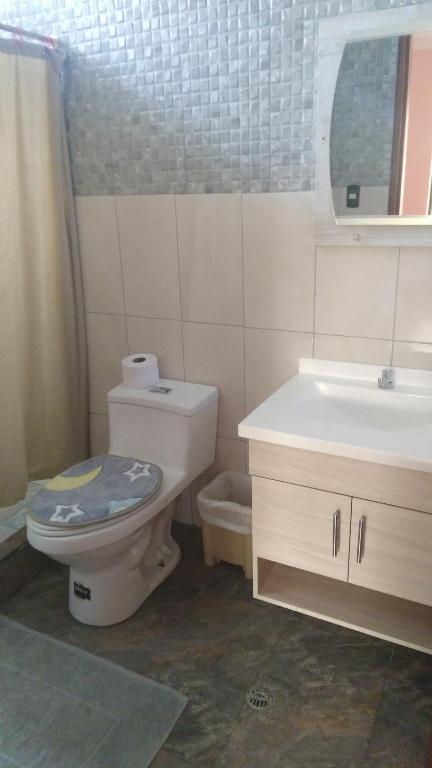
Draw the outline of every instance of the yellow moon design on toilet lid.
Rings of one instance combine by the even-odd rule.
[[[60,474],[47,482],[44,487],[46,490],[55,491],[63,491],[77,489],[89,483],[97,477],[103,469],[101,465],[93,470],[84,474],[77,476],[67,476]]]

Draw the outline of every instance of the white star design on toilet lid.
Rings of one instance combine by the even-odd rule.
[[[131,482],[135,482],[138,478],[143,477],[151,477],[150,468],[150,464],[143,464],[139,462],[134,462],[133,466],[128,470],[123,473],[125,476],[129,476]]]
[[[68,522],[72,519],[76,517],[85,515],[85,512],[79,508],[79,504],[72,505],[56,505],[55,511],[49,520],[56,522]],[[64,510],[72,510],[68,513],[65,513]]]

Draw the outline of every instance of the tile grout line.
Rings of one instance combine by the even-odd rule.
[[[113,137],[110,128],[110,120],[109,109],[107,109],[104,116],[105,117],[104,121],[106,130],[107,139],[107,143],[109,150],[109,154],[112,160],[114,154],[113,141]],[[114,168],[114,163],[110,168],[109,172],[111,185],[112,195],[110,196],[114,197],[114,205],[116,209],[116,193],[115,188],[116,188]],[[98,9],[97,18],[97,25],[99,32],[99,36],[100,54],[102,51],[103,35],[102,33],[100,13]],[[103,90],[106,96],[105,84]],[[117,229],[117,240],[118,238],[118,227]],[[116,216],[116,224],[117,222],[117,214]]]
[[[180,189],[179,191],[178,173],[177,176],[176,191],[174,195],[176,226],[177,250],[178,259],[179,258],[177,224],[177,198],[178,194],[188,194],[188,182],[187,151],[185,121],[184,84],[184,57],[185,53],[179,55],[180,88],[181,110],[181,117],[182,135],[181,150],[183,154],[184,181],[180,183]],[[180,17],[180,9],[178,6],[178,28],[180,51],[182,47],[182,29]],[[189,30],[187,36],[187,55],[189,60],[190,52]],[[180,269],[179,271],[179,287],[180,285]],[[181,290],[180,292],[180,304],[181,302]],[[182,345],[183,343],[183,335],[182,337]]]
[[[234,722],[233,728],[231,730],[226,742],[216,756],[215,763],[223,753],[227,747],[233,735],[234,731],[237,727],[241,727],[241,722],[244,712],[249,712],[249,707],[246,701],[245,701],[239,712],[238,716]],[[264,674],[264,668],[271,657],[275,649],[280,641],[285,629],[283,626],[273,644],[269,648],[265,660],[263,660],[262,668],[256,679],[255,686],[259,686],[261,680]],[[292,618],[293,612],[291,609],[289,612],[289,618],[287,623],[289,624]]]
[[[242,297],[243,337],[243,407],[244,419],[247,415],[246,382],[246,333],[245,302],[245,260],[244,237],[244,218],[243,195],[241,191],[240,196],[241,227],[242,269]]]
[[[186,381],[185,344],[184,339],[183,309],[183,305],[181,283],[180,249],[179,242],[178,211],[177,202],[178,195],[174,194],[174,213],[176,242],[177,264],[178,290],[179,292],[180,324],[181,344],[182,367],[183,380]],[[193,524],[193,511],[191,485],[190,483],[184,490],[185,497],[185,512],[190,521],[190,524]],[[179,499],[175,504],[174,515],[180,507],[180,503]],[[187,188],[187,164],[185,161],[185,185]],[[182,111],[183,109],[183,94],[182,96]],[[186,144],[183,149],[186,152]],[[186,153],[185,155],[186,162]]]
[[[316,325],[316,310],[317,288],[317,255],[318,247],[315,241],[314,246],[314,276],[313,299],[313,316],[312,321],[312,357],[315,358],[315,347]]]
[[[86,310],[85,315],[98,315],[114,317],[121,317],[148,320],[155,320],[163,322],[176,322],[185,324],[214,326],[232,328],[243,328],[241,325],[216,322],[199,321],[193,320],[182,321],[178,318],[154,317],[149,316],[107,312],[99,312]],[[347,339],[358,339],[362,341],[370,341],[393,342],[392,338],[350,335],[338,333],[314,333],[315,336],[333,337]],[[245,330],[250,330],[267,331],[277,333],[300,334],[298,335],[309,336],[313,334],[313,330],[305,331],[267,327],[244,326]],[[419,341],[415,339],[401,338],[395,338],[394,341],[411,344],[420,344],[424,346],[432,346],[432,342],[423,341]]]
[[[181,322],[181,318],[177,317],[167,317],[157,316],[139,315],[135,314],[126,312],[121,313],[119,312],[102,312],[91,310],[86,310],[86,314],[95,315],[100,315],[116,317],[125,317],[133,319],[148,320],[155,320],[163,322]]]
[[[391,352],[390,365],[393,365],[394,354],[395,334],[396,327],[397,305],[398,298],[399,280],[400,265],[401,247],[398,248],[397,267],[396,274],[395,295],[395,299],[393,316],[392,335],[392,345]]]
[[[183,376],[183,380],[186,380],[185,348],[184,339],[183,310],[183,305],[181,283],[180,249],[179,244],[178,212],[177,203],[178,194],[174,195],[174,214],[175,220],[176,240],[177,260],[178,282],[179,295],[180,313],[181,334],[182,356]]]
[[[367,341],[375,341],[392,342],[393,339],[389,337],[384,337],[357,335],[339,333],[321,332],[314,332],[312,329],[308,330],[302,330],[290,328],[259,327],[257,326],[243,326],[239,324],[235,324],[219,322],[191,320],[182,320],[177,317],[159,317],[144,315],[138,315],[127,313],[102,312],[91,310],[86,310],[85,315],[99,315],[113,317],[122,317],[141,320],[154,320],[162,322],[177,323],[183,322],[184,326],[189,324],[196,325],[217,326],[231,328],[242,328],[249,330],[267,331],[277,333],[297,334],[307,336],[313,335],[317,336],[332,337],[348,339],[355,339]],[[410,338],[395,338],[394,341],[399,342],[417,344],[421,344],[425,346],[431,346],[431,342],[425,341],[420,341]]]
[[[124,311],[122,317],[124,318],[126,334],[126,341],[128,353],[130,355],[129,338],[127,318],[128,317],[127,312],[125,291],[124,268],[122,255],[122,251],[120,239],[119,225],[118,218],[117,199],[118,195],[114,195],[114,206],[116,227],[117,239],[117,243],[119,255],[121,280],[122,287],[123,305]]]
[[[248,442],[246,438],[242,438],[238,436],[227,436],[223,434],[217,434],[217,438],[234,442],[244,445]],[[108,412],[103,412],[97,411],[91,410],[93,411],[89,411],[89,415],[103,417],[108,418]]]
[[[159,317],[126,313],[125,317],[136,319],[153,320],[164,322],[178,323],[198,325],[217,326],[231,328],[242,328],[249,330],[267,331],[277,333],[283,333],[305,335],[310,335],[314,334],[314,330],[303,330],[287,328],[262,327],[228,323],[191,320],[182,320],[177,317]],[[344,334],[340,333],[327,333],[329,332],[319,333],[315,332],[315,336],[320,336],[377,341],[392,341],[392,339],[387,337],[374,337]],[[87,310],[85,314],[122,317],[123,313],[102,312]],[[418,342],[413,339],[397,339],[397,341],[403,341],[409,343],[423,343],[427,346],[428,342]]]
[[[389,668],[392,662],[395,650],[395,645],[393,642],[391,649],[389,658],[384,675],[384,679],[382,687],[376,707],[368,736],[362,758],[362,766],[365,765],[365,761],[367,760],[369,750],[374,732],[375,725],[379,709],[384,698],[385,691],[389,672]]]

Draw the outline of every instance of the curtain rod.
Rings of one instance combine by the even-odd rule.
[[[25,37],[35,39],[42,42],[47,43],[51,46],[55,48],[60,47],[59,42],[54,38],[47,36],[41,35],[37,33],[24,30],[18,27],[15,27],[0,23],[0,31],[5,31],[16,35],[20,37]]]

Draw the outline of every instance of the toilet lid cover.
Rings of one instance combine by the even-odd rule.
[[[41,490],[33,497],[29,513],[34,520],[49,526],[76,527],[103,522],[125,514],[149,502],[157,493],[161,486],[163,474],[159,466],[142,460],[112,455],[102,455],[84,461],[71,467],[47,482]]]

